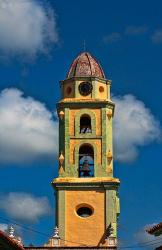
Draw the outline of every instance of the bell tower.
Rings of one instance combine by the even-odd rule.
[[[119,185],[119,180],[113,177],[113,156],[112,133],[112,120],[114,112],[114,104],[110,98],[110,89],[111,81],[106,79],[103,71],[99,63],[87,52],[83,52],[74,60],[70,68],[66,79],[60,82],[61,90],[61,99],[57,105],[57,110],[59,118],[59,173],[58,178],[54,179],[52,184],[56,192],[56,221],[59,231],[61,246],[100,246],[115,247],[117,236],[117,222],[119,214],[119,200],[117,192]]]

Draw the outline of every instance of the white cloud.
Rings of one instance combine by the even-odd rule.
[[[0,93],[0,163],[6,163],[19,164],[24,166],[33,161],[44,159],[54,159],[54,157],[58,151],[58,121],[52,119],[52,113],[48,111],[44,104],[37,101],[30,97],[25,98],[22,92],[17,89],[6,89]],[[146,145],[161,138],[161,130],[159,122],[154,117],[149,109],[147,109],[144,103],[138,100],[132,95],[127,95],[120,97],[112,97],[116,105],[114,121],[114,153],[115,159],[121,162],[130,162],[136,159],[138,155],[138,151],[139,147]]]
[[[120,41],[124,36],[125,35],[137,35],[144,34],[148,31],[148,27],[143,25],[135,26],[131,25],[133,26],[130,26],[126,27],[124,31],[120,33],[118,32],[114,32],[104,36],[103,38],[103,42],[106,44],[108,44]]]
[[[113,97],[113,101],[115,102],[116,106],[114,120],[114,147],[115,159],[122,162],[129,162],[135,160],[138,155],[138,150],[139,146],[143,146],[152,142],[159,139],[161,135],[161,130],[159,122],[155,118],[150,111],[145,105],[142,101],[137,100],[133,95],[127,95],[123,96]]]
[[[0,93],[0,161],[2,163],[22,163],[24,164],[38,159],[39,161],[41,158],[48,159],[53,158],[56,154],[58,147],[58,122],[53,120],[52,113],[48,111],[44,104],[37,101],[30,97],[24,98],[22,92],[17,89],[6,89]]]
[[[142,26],[135,26],[131,25],[133,26],[128,26],[125,30],[125,34],[130,35],[138,35],[146,33],[148,31],[148,27],[146,26],[140,25]]]
[[[162,43],[162,29],[158,29],[160,30],[156,30],[153,34],[151,38],[152,40],[152,42],[159,44],[157,43]]]
[[[1,196],[0,199],[0,209],[4,210],[7,215],[16,220],[24,221],[29,222],[34,222],[38,221],[39,218],[43,216],[49,215],[51,210],[50,207],[48,200],[46,197],[36,197],[30,194],[26,193],[11,192],[5,196]]]
[[[117,32],[113,32],[115,33],[112,33],[103,37],[103,42],[107,44],[110,43],[119,42],[117,41],[121,40],[121,34]]]
[[[8,225],[3,223],[0,223],[0,230],[5,232],[8,228]]]
[[[58,37],[56,25],[56,17],[54,11],[48,7],[43,6],[35,0],[1,0],[0,3],[0,51],[8,55],[15,55],[25,54],[29,56],[35,56],[39,52],[45,52],[49,46],[49,44],[55,43],[58,41]]]

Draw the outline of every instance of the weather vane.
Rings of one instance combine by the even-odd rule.
[[[85,53],[86,49],[86,42],[84,38],[83,45],[83,50]]]

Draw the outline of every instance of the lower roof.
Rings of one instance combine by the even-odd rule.
[[[0,250],[24,250],[23,246],[22,246],[19,244],[18,244],[16,240],[10,238],[7,234],[0,230]]]
[[[145,231],[152,235],[158,236],[162,234],[162,222],[161,222],[157,224],[152,227],[151,227]]]

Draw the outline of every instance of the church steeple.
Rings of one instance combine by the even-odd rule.
[[[53,185],[56,191],[56,204],[57,202],[56,222],[59,229],[62,245],[73,246],[85,245],[90,246],[102,246],[109,245],[110,237],[116,244],[117,230],[117,220],[119,213],[119,200],[117,196],[117,192],[119,184],[119,180],[113,177],[113,156],[112,133],[112,121],[114,110],[114,104],[110,98],[110,88],[111,82],[106,79],[103,71],[99,63],[88,52],[84,52],[75,59],[72,64],[65,80],[61,82],[61,99],[57,106],[57,110],[59,118],[59,157],[58,161],[59,169],[59,176],[53,181]]]

